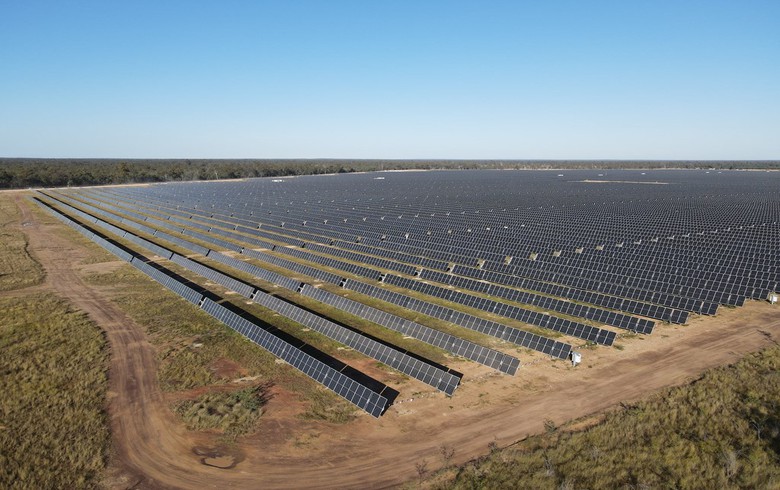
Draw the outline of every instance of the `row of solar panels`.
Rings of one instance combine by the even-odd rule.
[[[609,346],[613,344],[616,337],[615,332],[587,325],[547,314],[529,310],[504,303],[460,292],[447,288],[429,284],[416,280],[388,274],[385,278],[386,283],[406,289],[421,292],[428,295],[459,304],[555,331],[574,337]]]
[[[562,263],[558,264],[542,263],[534,261],[527,261],[520,263],[514,263],[509,265],[492,263],[483,265],[485,269],[499,271],[516,275],[525,275],[531,273],[528,271],[542,271],[547,273],[558,274],[585,279],[590,279],[618,286],[622,286],[636,290],[640,290],[662,294],[667,294],[681,298],[696,299],[709,302],[736,306],[739,296],[723,292],[703,289],[649,279],[645,279],[628,276],[623,273],[611,273],[596,269],[587,269],[578,267],[568,266]]]
[[[436,271],[423,270],[420,275],[421,279],[434,281],[477,292],[543,308],[574,316],[588,319],[628,330],[646,334],[651,334],[655,325],[653,321],[575,303],[501,286],[488,282]]]
[[[560,258],[561,263],[587,269],[598,270],[608,273],[621,274],[628,270],[632,271],[630,276],[626,276],[626,280],[643,279],[652,280],[664,284],[692,287],[747,296],[751,296],[754,290],[770,289],[776,285],[769,280],[737,275],[735,270],[730,274],[701,270],[683,270],[671,267],[663,267],[661,262],[644,263],[632,261],[623,261],[624,265],[614,265],[610,259],[602,262],[588,261],[575,262],[569,258]],[[545,258],[542,262],[538,258],[535,262],[558,263]]]
[[[689,313],[687,312],[670,308],[589,291],[517,276],[512,276],[486,270],[457,265],[453,268],[453,273],[496,284],[510,285],[518,288],[536,291],[573,300],[635,314],[650,318],[683,324],[688,320]]]
[[[170,259],[176,263],[243,295],[254,299],[260,292],[253,287],[210,268],[179,255],[107,223],[97,220],[115,231],[119,231],[123,236],[157,254]],[[445,346],[445,350],[482,363],[485,358],[491,361],[490,367],[495,367],[494,359],[500,359],[497,369],[513,375],[520,363],[515,358],[461,339],[454,338],[447,346],[455,345],[456,349],[452,350]],[[300,289],[301,282],[211,250],[207,250],[207,256],[211,259],[296,292]],[[392,363],[388,364],[415,378],[415,363],[407,360],[410,367],[404,366],[398,367]],[[312,322],[303,324],[318,331],[323,321],[310,318],[307,313],[296,313],[305,317]],[[89,205],[83,205],[97,214],[117,219],[122,218]],[[198,247],[190,242],[179,239],[178,244],[184,248],[193,251]],[[419,326],[415,329],[409,329],[406,333],[413,337],[419,332],[423,332],[426,327]],[[446,390],[454,390],[458,383],[453,384],[451,379],[447,379]],[[333,338],[366,354],[359,346],[348,344],[340,338]],[[126,219],[123,223],[131,227],[140,225]],[[85,216],[89,215],[71,207],[74,213],[79,213]],[[343,327],[334,324],[329,326],[330,330]],[[423,373],[423,379],[429,379],[428,374]],[[362,318],[373,321],[369,315]],[[301,323],[299,318],[290,318]],[[377,359],[385,363],[386,359]],[[389,318],[394,315],[384,314]],[[427,341],[426,337],[419,340]],[[339,277],[336,282],[342,282]],[[445,391],[450,395],[452,391]]]
[[[683,298],[672,295],[660,293],[634,288],[627,287],[600,281],[596,278],[590,277],[585,278],[541,269],[537,270],[524,266],[501,265],[484,269],[520,277],[527,277],[543,281],[602,293],[623,298],[635,300],[706,315],[714,315],[717,310],[718,304],[690,298]]]
[[[466,328],[481,331],[490,323],[489,331],[502,332],[506,329],[510,329],[508,334],[501,333],[497,337],[560,358],[567,358],[571,350],[570,345],[527,332],[520,331],[516,333],[509,327],[493,322],[486,321],[470,315],[456,314],[454,310],[446,309],[447,313],[432,316],[450,321]],[[336,284],[341,284],[345,279],[332,273],[281,258],[259,251],[244,249],[242,253],[250,257],[256,258],[277,266],[286,268],[302,274]],[[413,300],[424,305],[423,309],[428,310],[442,308],[426,302]],[[404,303],[413,299],[401,294],[405,300]],[[211,239],[203,234],[200,238],[206,241]],[[170,226],[163,222],[158,222],[162,226]],[[275,250],[286,249],[285,247],[279,247]]]
[[[358,281],[347,279],[343,285],[345,289],[353,290],[364,295],[390,303],[414,311],[501,339],[521,346],[547,354],[560,359],[566,359],[570,357],[572,349],[571,345],[508,326],[447,307],[430,303],[399,293]]]
[[[118,256],[140,270],[192,303],[200,306],[206,312],[304,373],[375,417],[379,417],[386,409],[389,401],[381,394],[362,384],[278,337],[197,292],[139,259],[123,251]],[[110,242],[96,235],[41,201],[36,202],[63,221],[102,246]],[[120,249],[115,246],[105,247],[110,253]]]
[[[493,368],[511,375],[515,374],[519,366],[519,361],[515,358],[502,353],[459,338],[454,336],[419,324],[410,320],[402,318],[364,304],[307,284],[301,289],[301,294],[378,324],[453,353],[476,361]]]

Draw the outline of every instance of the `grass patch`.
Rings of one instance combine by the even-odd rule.
[[[21,217],[18,207],[9,194],[0,195],[0,291],[5,291],[24,288],[41,283],[44,278],[44,271],[38,262],[32,258],[28,251],[28,242],[20,222]]]
[[[434,488],[526,488],[547,489],[572,488],[778,488],[780,484],[780,347],[776,346],[747,357],[733,365],[710,370],[691,385],[666,390],[649,399],[608,414],[602,423],[582,431],[567,431],[565,426],[528,439],[509,449],[494,451],[483,459],[461,468],[454,477],[439,477],[428,485]]]
[[[107,346],[101,331],[85,314],[74,312],[64,300],[41,294],[23,298],[0,299],[3,320],[0,324],[0,453],[0,488],[97,488],[106,462],[109,441],[109,431],[105,411],[107,380]]]
[[[219,429],[226,435],[234,437],[250,433],[254,430],[257,421],[263,412],[263,408],[271,396],[268,391],[270,385],[259,385],[232,392],[212,393],[203,395],[197,399],[179,402],[175,407],[175,412],[180,415],[189,429],[194,430]]]
[[[311,394],[310,398],[310,403],[306,411],[299,416],[306,420],[315,420],[341,424],[348,423],[356,418],[358,409],[353,405],[340,397],[324,389],[319,389]]]

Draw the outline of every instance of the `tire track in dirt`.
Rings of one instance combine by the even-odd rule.
[[[541,432],[545,418],[559,423],[613,407],[622,401],[631,402],[662,388],[686,382],[708,368],[733,362],[743,355],[769,345],[771,338],[780,336],[780,313],[767,305],[751,305],[688,328],[671,342],[662,343],[664,349],[646,348],[639,341],[616,360],[578,371],[573,378],[553,381],[543,393],[524,395],[520,400],[447,414],[443,406],[404,420],[392,409],[380,421],[363,417],[345,427],[335,427],[337,435],[323,448],[297,454],[268,452],[257,437],[237,444],[233,452],[215,447],[213,436],[185,431],[168,409],[157,381],[155,351],[145,337],[144,331],[99,291],[82,282],[77,272],[79,246],[46,226],[36,225],[26,228],[33,253],[47,271],[46,286],[68,299],[104,329],[111,347],[109,409],[114,450],[111,486],[127,488],[380,488],[397,486],[416,477],[415,463],[426,459],[436,465],[442,443],[457,449],[451,463],[460,463],[487,452],[490,443],[506,446],[529,434]],[[33,205],[27,201],[21,201],[22,209]],[[231,469],[220,469],[237,462]]]

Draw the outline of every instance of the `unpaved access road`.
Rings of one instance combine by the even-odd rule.
[[[155,352],[143,330],[112,302],[109,294],[85,284],[78,273],[79,258],[85,256],[82,247],[65,236],[61,224],[42,225],[30,209],[35,205],[20,195],[16,200],[22,210],[32,254],[48,273],[43,288],[67,298],[74,306],[86,312],[105,331],[111,347],[109,409],[114,448],[108,485],[119,488],[381,488],[397,486],[416,477],[415,462],[428,461],[432,470],[440,466],[439,449],[443,444],[455,449],[454,464],[486,453],[491,442],[503,446],[542,430],[546,418],[559,423],[608,409],[623,401],[629,402],[665,387],[686,382],[708,368],[733,362],[745,354],[763,348],[780,336],[780,308],[756,302],[747,307],[723,312],[713,319],[698,320],[690,327],[661,329],[645,340],[631,342],[624,351],[607,350],[591,368],[583,365],[563,376],[547,375],[541,388],[512,395],[519,382],[505,375],[492,378],[480,386],[466,382],[451,401],[443,397],[396,405],[378,420],[366,416],[325,433],[318,432],[312,445],[299,449],[272,440],[273,429],[240,441],[230,448],[220,448],[214,435],[187,431],[172,414],[157,383]],[[456,403],[459,397],[476,400],[479,389],[497,389],[509,395],[492,398],[490,403]],[[520,368],[531,375],[551,372],[550,366]],[[302,422],[299,431],[310,428]]]

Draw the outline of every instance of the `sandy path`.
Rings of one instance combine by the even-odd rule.
[[[652,340],[633,342],[624,352],[606,351],[606,358],[589,370],[582,366],[565,377],[553,377],[540,393],[519,395],[510,402],[497,398],[487,406],[446,411],[447,400],[440,398],[415,405],[414,415],[404,415],[405,405],[394,407],[380,420],[364,417],[323,436],[321,443],[304,450],[267,450],[279,445],[260,436],[244,441],[231,451],[207,450],[215,444],[208,435],[188,433],[176,422],[165,403],[156,378],[155,353],[142,329],[113,304],[109,297],[83,283],[77,272],[79,247],[48,226],[35,224],[26,228],[33,253],[47,271],[46,285],[89,314],[105,331],[111,346],[110,389],[110,412],[115,455],[111,484],[118,487],[151,488],[169,487],[182,488],[378,488],[395,486],[416,477],[415,463],[426,459],[431,470],[440,467],[439,447],[444,443],[457,450],[452,462],[461,462],[487,452],[490,442],[506,445],[542,429],[546,418],[558,423],[597,412],[668,386],[683,383],[708,368],[733,362],[746,353],[768,346],[771,337],[780,338],[780,310],[765,303],[730,311],[689,328],[669,330],[669,335],[654,335]],[[222,464],[225,460],[238,462],[231,470],[204,465],[204,452],[226,457],[206,461]],[[27,201],[18,200],[26,221],[35,222]]]

